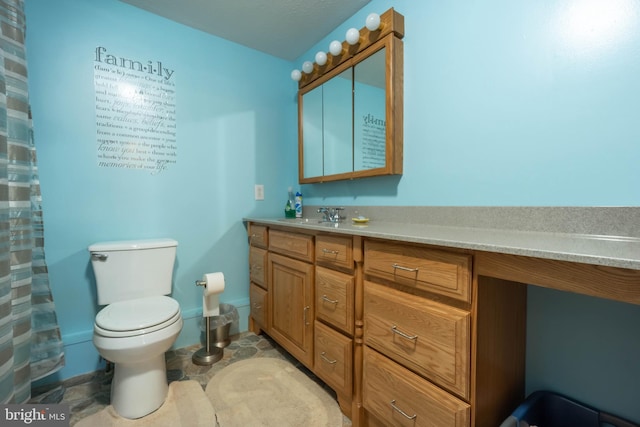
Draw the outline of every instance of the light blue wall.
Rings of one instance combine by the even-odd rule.
[[[381,13],[392,6],[405,16],[404,61],[404,173],[402,177],[304,186],[305,200],[311,204],[379,205],[640,205],[640,126],[637,116],[640,106],[640,54],[640,5],[636,0],[595,1],[572,0],[515,2],[506,0],[475,1],[459,0],[444,1],[374,0],[296,61],[293,68],[300,68],[303,60],[312,60],[318,50],[327,51],[331,39],[344,40],[348,27],[363,27],[366,16],[373,11]]]
[[[247,328],[248,284],[246,231],[241,220],[242,216],[271,215],[281,212],[285,191],[297,178],[297,169],[277,166],[296,163],[296,112],[289,73],[289,63],[163,19],[115,0],[88,1],[78,0],[28,0],[26,10],[28,30],[27,42],[31,99],[45,214],[45,248],[57,311],[66,348],[67,365],[56,377],[66,378],[95,370],[100,361],[91,341],[93,320],[97,311],[94,280],[86,246],[98,241],[160,237],[172,237],[179,242],[174,280],[174,297],[179,301],[186,323],[176,345],[180,347],[197,343],[200,337],[201,289],[193,284],[206,272],[223,271],[227,284],[220,301],[237,305],[242,314],[240,328]],[[136,170],[100,168],[97,163],[94,75],[94,52],[97,46],[107,47],[108,53],[141,60],[159,61],[175,71],[177,115],[177,163],[158,175]],[[254,184],[265,185],[265,201],[254,201]]]
[[[367,13],[394,7],[405,16],[404,176],[301,186],[308,205],[640,205],[640,125],[636,115],[640,108],[640,6],[636,0],[511,2],[375,0],[291,64],[153,16],[117,1],[29,0],[27,6],[30,85],[44,201],[46,251],[68,359],[62,378],[95,369],[98,358],[89,339],[96,308],[86,245],[104,239],[171,236],[180,242],[174,292],[189,318],[178,344],[191,344],[196,338],[201,296],[192,283],[206,271],[224,270],[228,282],[223,301],[245,305],[248,299],[247,247],[241,216],[280,216],[286,197],[286,188],[297,181],[296,85],[288,73],[336,38],[343,40],[347,27],[362,27]],[[554,388],[639,422],[640,365],[628,357],[638,353],[639,307],[530,287],[527,369],[527,389]],[[161,60],[176,69],[178,116],[178,164],[161,175],[97,168],[93,76],[93,50],[100,45],[134,56]],[[253,201],[253,184],[265,184],[265,202]],[[599,4],[609,5],[605,10],[584,10]]]
[[[404,61],[404,175],[400,176],[302,186],[306,203],[314,205],[384,205],[597,206],[640,205],[640,46],[640,3],[635,0],[596,1],[578,0],[513,2],[508,0],[476,1],[459,0],[445,1],[374,0],[295,62],[292,68],[299,68],[304,60],[312,60],[318,50],[327,51],[331,39],[344,40],[348,27],[363,28],[366,15],[393,7],[405,16]],[[527,392],[546,388],[562,392],[595,406],[640,422],[640,365],[636,357],[640,352],[640,307],[529,286],[527,353]]]

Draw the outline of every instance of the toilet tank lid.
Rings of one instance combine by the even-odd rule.
[[[120,251],[158,248],[169,247],[174,247],[179,244],[176,240],[168,238],[161,238],[159,239],[131,240],[113,241],[94,243],[88,247],[89,252]]]

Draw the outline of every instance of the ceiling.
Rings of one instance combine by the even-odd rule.
[[[119,0],[182,24],[283,59],[293,61],[367,4],[371,0],[180,0]]]

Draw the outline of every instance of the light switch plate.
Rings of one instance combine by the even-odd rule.
[[[255,196],[255,200],[264,200],[264,185],[258,184],[256,184],[254,190]]]

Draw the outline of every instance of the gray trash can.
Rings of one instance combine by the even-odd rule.
[[[239,317],[236,307],[230,304],[221,303],[219,307],[220,311],[220,314],[216,316],[211,316],[209,322],[210,322],[209,339],[211,345],[222,349],[230,344],[229,333],[232,323],[238,321]],[[206,334],[206,323],[204,318],[202,329]]]

